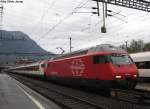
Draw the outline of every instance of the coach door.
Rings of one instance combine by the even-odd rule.
[[[43,62],[40,64],[40,72],[43,76],[44,74],[45,69],[47,66],[47,64]]]

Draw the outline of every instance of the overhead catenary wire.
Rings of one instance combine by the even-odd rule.
[[[67,19],[72,16],[73,13],[79,9],[81,9],[76,7],[81,7],[81,8],[91,0],[86,0],[86,2],[83,2],[81,3],[72,10],[72,12],[68,14],[56,24],[52,27],[44,34],[36,41],[38,42],[42,40],[44,38],[52,31],[59,25],[65,21]]]
[[[42,23],[43,21],[48,12],[54,5],[57,1],[55,0],[53,0],[50,5],[44,12],[40,18],[40,19],[36,25],[35,26],[36,29],[41,21]],[[34,29],[33,28],[33,30],[34,30]]]

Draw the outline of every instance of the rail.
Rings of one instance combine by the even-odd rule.
[[[63,108],[72,109],[87,109],[85,108],[92,109],[107,109],[107,108],[101,105],[91,102],[90,102],[86,100],[84,100],[78,97],[65,93],[64,93],[59,90],[52,89],[47,87],[43,87],[46,86],[40,83],[39,85],[39,81],[37,84],[36,81],[32,81],[32,83],[33,84],[28,84],[31,83],[31,81],[29,79],[25,78],[19,78],[18,80],[18,77],[16,78],[16,75],[14,76],[13,74],[14,79],[15,78],[19,81],[23,82],[24,84],[33,89],[39,93],[50,99],[55,102],[59,104],[58,105],[62,106]]]
[[[138,89],[132,90],[127,90],[115,89],[111,89],[111,95],[113,98],[129,102],[136,104],[145,105],[149,105],[150,107],[150,92],[149,91],[141,90],[136,90]]]

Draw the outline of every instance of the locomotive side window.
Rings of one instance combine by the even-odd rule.
[[[93,63],[95,64],[106,63],[106,57],[104,56],[96,55],[98,56],[94,56],[93,59]]]

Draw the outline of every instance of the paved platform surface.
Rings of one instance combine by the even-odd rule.
[[[5,74],[0,74],[0,109],[38,109],[38,108],[34,102],[18,87],[10,77]]]
[[[15,80],[10,77],[6,74],[0,74],[0,109],[57,109],[57,106],[45,98],[44,98],[40,95],[36,94],[36,92],[34,92],[30,89],[27,89],[27,87],[23,85],[19,85],[22,83],[19,83]]]

